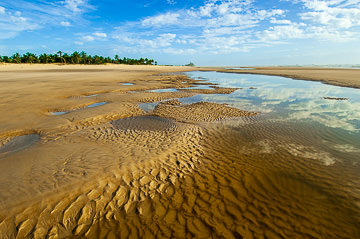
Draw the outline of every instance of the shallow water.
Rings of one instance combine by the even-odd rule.
[[[108,102],[97,102],[99,103],[94,103],[90,105],[87,106],[87,108],[91,108],[101,106],[106,104]]]
[[[139,104],[139,107],[143,110],[149,112],[155,109],[155,107],[161,102],[151,102],[149,103],[143,103]]]
[[[151,131],[166,130],[170,129],[175,128],[175,121],[171,119],[164,118],[155,116],[137,116],[135,117],[123,118],[112,122],[112,124],[116,129],[123,130],[149,130]]]
[[[52,112],[51,114],[56,116],[57,115],[63,115],[69,112],[61,111],[62,112],[58,111],[60,112]]]
[[[193,78],[200,77],[208,79],[212,83],[216,83],[221,87],[244,88],[238,90],[231,94],[205,95],[198,95],[184,99],[179,99],[184,103],[191,103],[201,101],[206,101],[220,103],[226,103],[232,106],[246,110],[271,114],[274,118],[284,120],[300,121],[309,120],[313,122],[317,122],[332,128],[341,128],[356,133],[360,133],[360,90],[351,88],[341,87],[324,84],[320,82],[296,80],[282,77],[241,74],[220,73],[212,72],[192,72],[187,74]],[[348,100],[334,100],[324,99],[324,97],[348,98]]]
[[[167,88],[165,89],[160,89],[148,90],[147,92],[164,93],[165,92],[175,92],[179,90],[175,88]]]
[[[0,154],[3,153],[11,153],[23,150],[29,147],[30,147],[40,140],[40,136],[37,134],[28,134],[30,135],[26,135],[18,136],[12,139],[12,140],[0,147]]]

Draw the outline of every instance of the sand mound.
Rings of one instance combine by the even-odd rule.
[[[152,113],[155,115],[163,117],[173,118],[179,121],[188,122],[209,122],[229,118],[235,117],[254,116],[258,113],[245,111],[230,107],[224,104],[211,103],[207,102],[201,102],[188,105],[182,105],[178,102],[172,100],[167,102],[161,103],[156,107]]]
[[[172,129],[176,128],[175,121],[170,119],[158,117],[156,116],[135,116],[137,117],[132,117],[121,119],[114,121],[111,123],[114,127],[115,128],[121,130],[153,130],[160,131],[165,130]]]

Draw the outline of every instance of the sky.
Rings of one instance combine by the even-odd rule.
[[[317,64],[360,64],[360,0],[270,0],[266,1],[246,0],[119,0],[0,0],[0,55],[11,55],[17,52],[21,54],[31,52],[36,54],[47,53],[84,51],[91,55],[114,56],[137,58],[144,57],[154,59],[160,64],[182,65],[191,62],[200,66],[300,65]]]

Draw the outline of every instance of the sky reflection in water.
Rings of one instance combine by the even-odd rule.
[[[320,82],[296,80],[282,77],[246,74],[216,73],[218,72],[189,72],[188,75],[192,78],[202,77],[208,79],[209,82],[219,84],[220,87],[226,87],[243,88],[228,95],[221,94],[205,95],[198,95],[184,99],[179,99],[184,103],[189,103],[201,101],[206,101],[220,103],[225,103],[238,108],[251,111],[257,111],[263,113],[269,113],[278,119],[293,120],[312,120],[332,128],[339,128],[350,131],[360,133],[360,89],[341,87],[324,84]],[[348,98],[348,100],[334,100],[324,99],[324,97],[341,97]]]

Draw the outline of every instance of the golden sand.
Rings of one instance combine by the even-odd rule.
[[[359,238],[360,206],[359,196],[352,189],[359,189],[358,177],[352,175],[360,169],[358,165],[340,170],[326,166],[334,163],[337,159],[316,148],[318,137],[314,134],[311,143],[303,136],[313,134],[310,128],[299,129],[284,123],[265,123],[252,119],[257,114],[232,108],[226,105],[201,102],[184,106],[176,98],[188,97],[198,93],[211,93],[220,89],[156,93],[144,91],[151,89],[190,87],[195,81],[180,75],[161,74],[167,72],[188,71],[195,68],[148,66],[45,66],[1,66],[0,81],[0,116],[0,150],[0,238],[68,238],[73,237],[104,238]],[[156,102],[163,101],[151,112],[145,112],[138,107],[139,102]],[[98,102],[108,102],[102,106],[90,108],[85,107]],[[28,147],[20,151],[12,150],[16,146]],[[62,115],[51,115],[59,111],[68,111]],[[135,85],[122,85],[124,81]],[[41,138],[34,143],[37,134]],[[333,135],[327,137],[331,143]],[[231,93],[225,89],[222,93]]]

